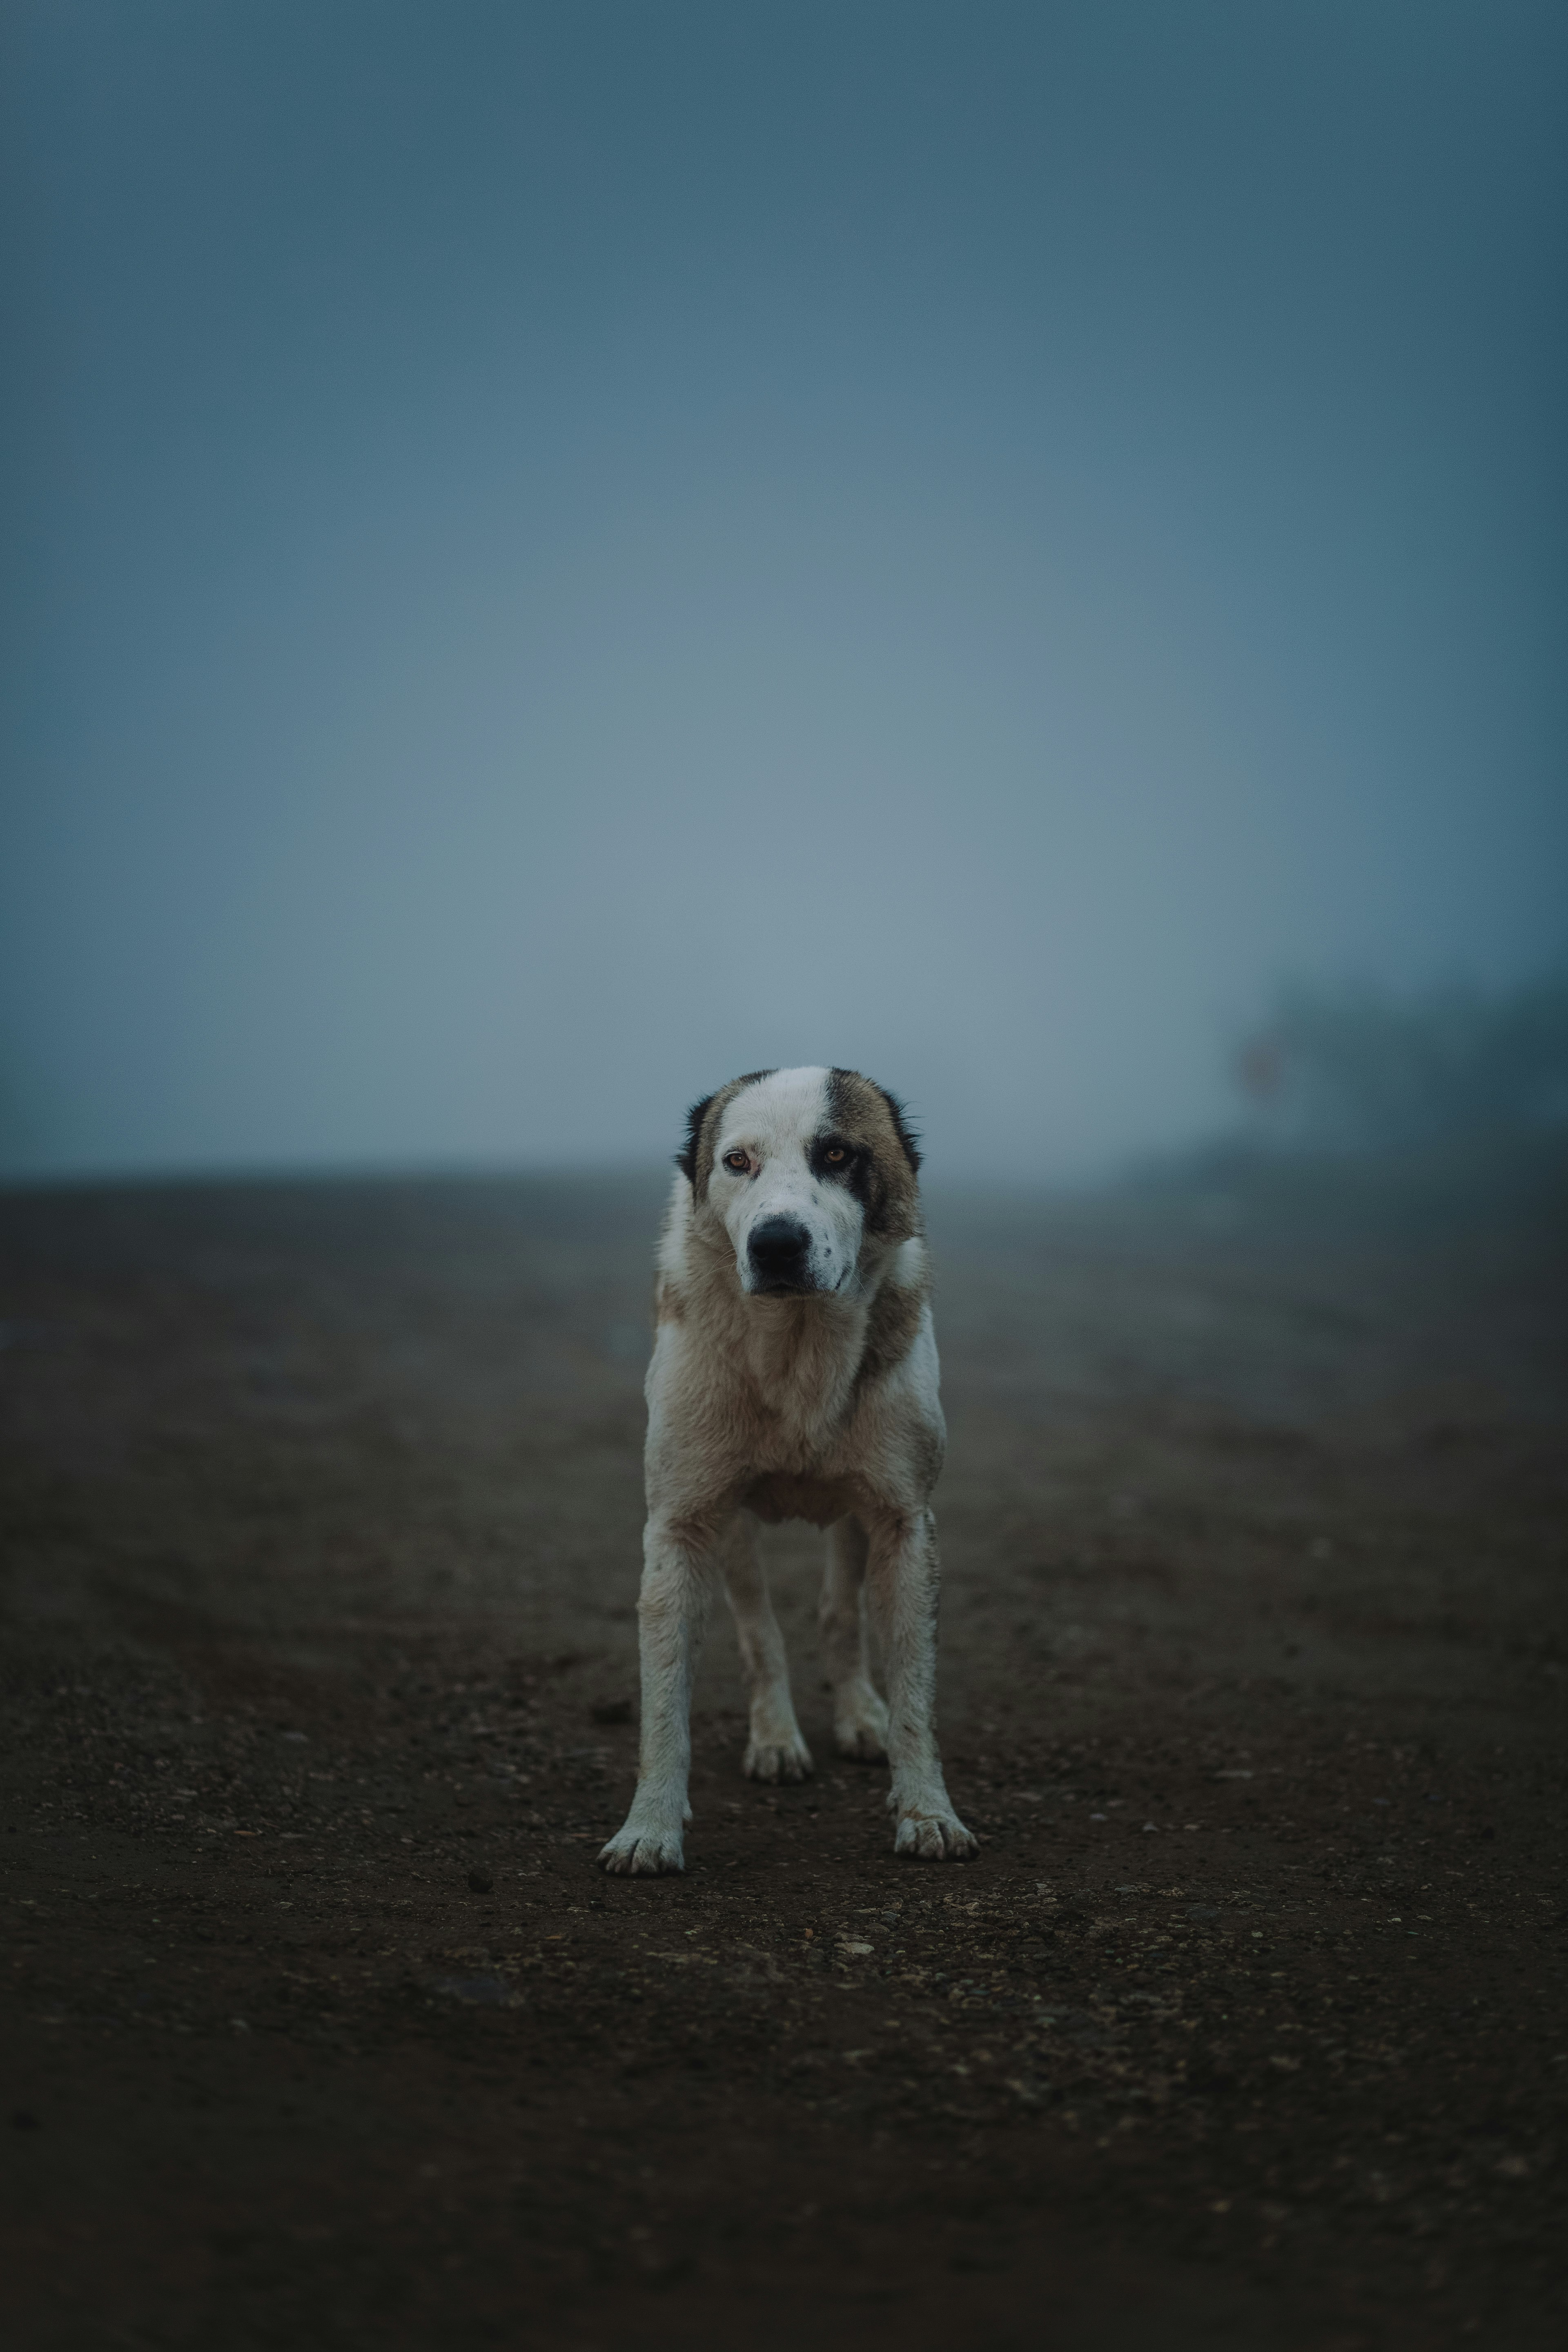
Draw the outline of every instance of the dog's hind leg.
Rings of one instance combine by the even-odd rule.
[[[933,1729],[939,1565],[933,1517],[929,1510],[888,1515],[869,1530],[868,1597],[886,1663],[889,1695],[888,1748],[892,1782],[888,1801],[896,1817],[895,1852],[932,1860],[973,1858],[978,1843],[956,1815],[946,1789]]]
[[[818,1612],[818,1626],[824,1666],[833,1692],[835,1741],[840,1755],[865,1761],[880,1760],[886,1754],[888,1708],[870,1681],[864,1591],[868,1541],[858,1521],[846,1517],[828,1529],[826,1569]]]
[[[749,1513],[741,1513],[726,1536],[721,1555],[727,1592],[735,1621],[744,1675],[750,1696],[750,1732],[742,1769],[748,1777],[768,1782],[799,1782],[813,1771],[813,1760],[799,1729],[793,1703],[784,1643],[771,1601],[757,1544],[755,1522]]]
[[[645,1559],[639,1600],[642,1713],[637,1786],[626,1822],[598,1855],[602,1867],[617,1874],[653,1874],[683,1870],[683,1827],[690,1818],[688,1798],[690,1758],[689,1712],[691,1686],[713,1580],[715,1554],[713,1531],[688,1532],[650,1517],[645,1531]]]

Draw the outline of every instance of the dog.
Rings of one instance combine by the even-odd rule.
[[[828,1530],[819,1626],[840,1755],[889,1762],[895,1852],[934,1861],[973,1858],[977,1843],[955,1813],[945,1786],[932,1724],[939,1563],[931,1499],[946,1446],[918,1181],[920,1154],[898,1098],[854,1071],[816,1066],[749,1073],[692,1107],[658,1257],[656,1341],[647,1376],[647,1521],[639,1606],[642,1710],[638,1780],[626,1821],[598,1857],[616,1874],[682,1871],[690,1759],[689,1694],[708,1600],[721,1579],[734,1615],[751,1707],[743,1771],[762,1782],[800,1781],[814,1769],[794,1708],[784,1647],[756,1547],[756,1522],[800,1518]],[[887,1703],[873,1686],[868,1652],[868,1611],[886,1663]]]

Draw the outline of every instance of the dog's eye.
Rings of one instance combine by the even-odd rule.
[[[848,1155],[844,1146],[832,1146],[826,1150],[824,1156],[826,1162],[831,1165],[838,1165],[843,1163]]]
[[[747,1172],[750,1164],[747,1153],[742,1150],[735,1150],[725,1155],[724,1165],[735,1172]]]

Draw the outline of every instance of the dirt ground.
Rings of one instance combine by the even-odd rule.
[[[15,2347],[1544,2347],[1565,2340],[1564,1556],[1568,1293],[1559,1192],[1531,1180],[1473,1199],[1317,1177],[1268,1181],[1217,1165],[1206,1177],[1081,1202],[932,1198],[951,1456],[938,1502],[946,1568],[941,1712],[951,1786],[984,1851],[969,1868],[894,1861],[879,1772],[834,1760],[812,1643],[817,1537],[789,1528],[768,1539],[817,1778],[779,1791],[745,1783],[732,1633],[715,1622],[700,1686],[687,1876],[606,1882],[593,1861],[633,1781],[641,1363],[658,1178],[202,1186],[14,1193],[0,1202],[5,1439],[3,2298]]]

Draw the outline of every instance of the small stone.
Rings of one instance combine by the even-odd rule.
[[[507,2007],[519,2005],[505,1979],[492,1974],[481,1974],[466,1978],[449,1978],[437,1979],[436,1990],[466,2004]]]
[[[493,1881],[490,1875],[479,1869],[472,1869],[468,1874],[468,1885],[470,1892],[481,1895],[488,1894],[492,1891]]]

